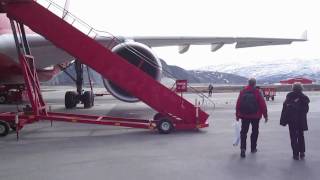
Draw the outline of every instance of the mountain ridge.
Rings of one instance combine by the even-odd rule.
[[[267,62],[252,61],[252,62],[238,64],[232,63],[228,63],[224,64],[207,66],[197,70],[204,71],[216,71],[234,74],[241,76],[248,77],[254,77],[258,80],[263,83],[279,83],[280,80],[296,77],[304,77],[312,79],[316,81],[320,80],[320,59],[292,59],[290,60],[279,60]]]
[[[190,70],[186,70],[178,66],[173,65],[169,65],[163,60],[161,60],[162,68],[162,79],[174,78],[175,79],[186,79],[190,83],[204,83],[227,84],[242,84],[247,82],[247,78],[229,73],[225,73],[206,71]],[[73,80],[64,73],[65,72],[61,72],[50,80],[41,84],[47,85],[69,85],[74,84]],[[91,69],[89,72],[93,83],[99,86],[103,86],[103,81],[102,83],[101,75]],[[65,70],[75,78],[75,74],[74,65],[72,65]],[[88,82],[87,70],[84,67],[84,75],[83,73],[84,82]],[[172,82],[175,80],[169,80]]]

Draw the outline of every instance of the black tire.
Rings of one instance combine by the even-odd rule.
[[[4,94],[0,94],[0,104],[2,104],[6,103],[7,99],[7,96]]]
[[[90,108],[92,107],[94,103],[94,99],[93,94],[91,91],[85,91],[82,98],[84,106],[84,108]]]
[[[167,134],[171,133],[173,129],[173,125],[171,121],[166,118],[161,118],[157,124],[157,128],[160,134]]]
[[[0,122],[0,137],[4,137],[4,136],[8,135],[10,128],[7,122],[1,121]]]
[[[272,95],[271,100],[274,101],[274,96],[273,97]]]
[[[66,109],[70,109],[76,107],[77,103],[77,93],[73,91],[67,91],[65,95],[65,105]]]
[[[266,99],[266,101],[269,101],[269,96],[267,96]]]

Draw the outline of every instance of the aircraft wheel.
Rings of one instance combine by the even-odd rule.
[[[85,91],[83,95],[83,98],[84,108],[89,108],[93,106],[94,102],[94,97],[92,92],[90,91]]]
[[[157,128],[159,132],[159,133],[163,134],[167,134],[171,133],[173,129],[173,125],[171,121],[166,118],[160,118],[158,124],[157,123]]]
[[[9,131],[9,126],[7,122],[1,121],[0,122],[0,137],[4,137],[4,136],[8,135]]]
[[[67,91],[65,95],[65,105],[66,109],[70,109],[76,107],[77,103],[77,96],[76,92],[72,91]]]
[[[266,101],[269,101],[269,96],[267,96],[266,99]]]
[[[0,94],[0,104],[4,104],[7,100],[7,99],[6,95],[2,94]]]
[[[274,96],[273,97],[272,95],[271,100],[274,101]]]

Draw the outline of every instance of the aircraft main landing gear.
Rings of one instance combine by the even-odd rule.
[[[93,95],[92,91],[85,91],[84,93],[80,94],[74,91],[67,91],[65,94],[65,106],[67,109],[71,109],[77,107],[75,106],[81,102],[84,104],[84,108],[90,108],[94,106],[94,93]]]
[[[84,106],[84,108],[90,108],[94,106],[94,97],[90,76],[88,71],[88,78],[90,83],[91,91],[83,91],[83,64],[82,64],[77,60],[75,60],[75,64],[76,79],[75,79],[69,74],[65,71],[65,72],[69,77],[75,81],[77,89],[77,91],[67,91],[65,94],[65,105],[66,109],[71,109],[76,107],[78,105],[76,104],[82,103]]]

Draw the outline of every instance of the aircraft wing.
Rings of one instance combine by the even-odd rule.
[[[119,43],[129,41],[133,41],[141,43],[151,47],[178,46],[180,54],[187,52],[191,45],[211,45],[211,50],[212,52],[216,51],[226,44],[235,44],[235,48],[241,48],[261,46],[280,45],[291,44],[292,42],[303,41],[307,40],[306,36],[299,39],[271,38],[240,37],[189,37],[185,36],[177,37],[179,36],[166,37],[154,36],[144,37],[140,36],[134,37],[121,37],[117,37]],[[32,52],[37,59],[43,59],[40,64],[41,68],[73,60],[73,58],[67,53],[55,47],[52,43],[48,41],[44,38],[38,35],[28,35],[27,38],[31,47]],[[106,46],[114,43],[112,39],[113,38],[97,37],[97,41]]]
[[[229,37],[163,37],[120,37],[119,35],[117,43],[120,43],[128,41],[135,41],[146,45],[152,47],[177,46],[179,47],[179,52],[182,53],[186,52],[189,49],[190,45],[211,45],[211,51],[215,51],[219,49],[226,44],[236,44],[235,47],[240,48],[260,46],[279,45],[290,44],[296,41],[305,41],[307,40],[306,36],[302,38],[298,39],[272,38],[251,38],[241,37],[237,38]],[[27,34],[27,38],[33,55],[37,61],[36,63],[37,69],[42,69],[55,66],[55,65],[71,61],[74,59],[71,55],[58,48],[53,44],[44,38],[39,35],[35,34]],[[0,71],[3,69],[9,69],[6,67],[13,67],[10,62],[15,62],[17,68],[19,63],[18,59],[15,45],[12,36],[2,36],[0,39]],[[113,38],[109,37],[97,37],[96,41],[98,41],[105,46],[107,46],[114,43]],[[3,77],[8,77],[10,73],[8,73]],[[0,79],[0,82],[5,81]]]
[[[190,45],[211,45],[211,51],[216,51],[226,44],[236,44],[234,48],[243,48],[260,46],[281,45],[290,44],[296,41],[307,41],[307,36],[305,32],[302,38],[295,39],[277,38],[270,38],[248,37],[136,37],[126,38],[138,42],[142,43],[151,47],[177,46],[179,47],[179,52],[182,53],[186,52],[189,49]]]

